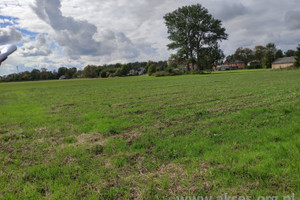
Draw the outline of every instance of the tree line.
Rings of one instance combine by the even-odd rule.
[[[37,69],[33,69],[31,72],[27,71],[19,73],[15,73],[0,77],[0,82],[23,81],[51,80],[60,79],[87,78],[99,78],[118,77],[144,75],[147,74],[150,76],[168,76],[186,74],[203,73],[198,70],[192,70],[192,67],[184,62],[181,63],[175,60],[171,60],[167,61],[162,61],[156,62],[152,61],[144,62],[138,62],[123,64],[120,63],[104,65],[87,65],[82,71],[74,67],[70,68],[65,67],[61,67],[53,71],[49,71],[45,68]],[[297,48],[297,50],[288,50],[284,53],[279,49],[277,49],[275,43],[270,43],[265,46],[257,45],[252,49],[239,47],[235,52],[235,53],[226,57],[226,61],[233,62],[239,60],[243,61],[248,68],[271,68],[272,62],[278,58],[295,56],[296,60],[295,66],[300,68],[300,44]],[[191,70],[187,70],[189,66]]]
[[[287,51],[283,53],[282,49],[277,48],[275,44],[273,43],[268,43],[266,46],[258,45],[253,48],[254,49],[240,47],[236,49],[235,53],[226,57],[227,62],[233,62],[237,60],[242,61],[245,63],[246,68],[252,69],[257,68],[271,68],[274,61],[279,58],[296,56],[298,50],[300,53],[299,46],[297,51],[295,50],[287,50]]]
[[[17,73],[13,73],[8,75],[2,76],[0,76],[0,82],[23,81],[28,81],[47,80],[53,80],[61,78],[63,76],[66,78],[74,78],[80,76],[83,72],[74,67],[73,68],[61,67],[57,70],[49,71],[45,68],[37,69],[33,69],[32,71],[28,71]]]
[[[58,68],[58,70],[49,71],[45,68],[38,69],[34,69],[31,71],[27,71],[18,73],[14,73],[4,76],[0,76],[0,82],[23,81],[51,80],[60,79],[88,78],[98,78],[119,77],[130,76],[143,75],[148,74],[148,70],[151,75],[157,71],[163,71],[167,69],[168,65],[167,61],[160,61],[156,62],[152,61],[146,62],[138,62],[122,64],[121,63],[100,65],[89,65],[85,66],[83,70],[79,70],[73,66],[72,68],[62,67]]]

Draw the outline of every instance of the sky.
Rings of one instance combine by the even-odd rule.
[[[201,4],[217,19],[221,20],[229,35],[228,40],[221,42],[220,46],[226,55],[233,54],[238,47],[253,48],[257,45],[265,45],[270,42],[275,43],[284,52],[289,49],[295,50],[300,42],[300,7],[299,0],[185,0],[60,0],[1,0],[0,5],[0,44],[14,44],[18,45],[18,50],[7,59],[0,67],[0,76],[12,73],[35,69],[47,68],[49,70],[56,70],[60,67],[76,67],[80,69],[89,64],[99,65],[106,64],[154,60],[152,61],[167,60],[172,52],[167,49],[166,45],[170,43],[163,17],[166,14],[186,5]]]

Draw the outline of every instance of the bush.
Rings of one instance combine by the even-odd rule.
[[[114,74],[114,76],[126,76],[129,72],[129,68],[125,65],[123,65],[119,68],[118,68]]]
[[[102,78],[113,77],[113,75],[116,71],[116,69],[110,68],[108,69],[103,69],[99,74],[100,77]]]
[[[157,77],[166,76],[173,76],[173,74],[165,71],[159,71],[154,73],[151,75]]]
[[[152,73],[153,75],[156,71],[156,65],[155,64],[151,64],[148,69],[148,75],[151,76],[152,76]]]
[[[172,76],[179,75],[183,74],[179,71],[175,70],[171,69],[173,70],[163,71],[159,71],[152,74],[152,76],[158,77],[165,76]]]
[[[103,78],[107,78],[107,74],[108,70],[105,69],[100,72],[100,77]]]
[[[247,69],[258,69],[262,68],[262,64],[259,62],[251,62],[249,66],[247,66]]]
[[[197,70],[193,70],[186,73],[189,74],[211,74],[212,71],[210,70],[203,70],[205,71]]]

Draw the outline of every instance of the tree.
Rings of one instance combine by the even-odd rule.
[[[254,47],[254,59],[259,60],[257,61],[262,61],[264,57],[266,48],[264,46],[258,45]]]
[[[274,43],[270,43],[266,45],[266,48],[264,57],[263,62],[263,66],[267,68],[271,68],[272,67],[272,63],[275,59],[275,55],[277,50],[275,45]]]
[[[275,59],[276,59],[284,57],[283,53],[281,49],[278,49],[275,54]]]
[[[41,68],[41,72],[40,76],[41,74],[41,79],[46,80],[48,79],[48,75],[47,70],[46,68]]]
[[[229,63],[234,62],[234,59],[233,55],[229,55],[226,57],[226,61],[231,62]]]
[[[31,71],[31,75],[29,76],[31,76],[31,80],[40,80],[40,74],[41,74],[40,70],[36,69],[34,69]]]
[[[64,75],[66,74],[64,73],[66,73],[68,69],[65,67],[60,67],[58,70],[58,75],[57,73],[58,78],[59,78]]]
[[[67,69],[66,74],[65,72],[66,79],[70,79],[75,77],[75,73],[77,72],[77,68],[74,67],[72,68]]]
[[[225,57],[225,56],[222,50],[218,48],[220,47],[216,44],[216,45],[207,48],[203,48],[203,51],[205,52],[202,53],[203,57],[202,57],[200,65],[204,68],[202,69],[208,69],[213,66],[216,66],[222,64]]]
[[[199,4],[195,4],[197,5],[186,6],[179,8],[173,12],[169,13],[164,16],[165,22],[168,29],[169,39],[173,42],[169,43],[167,48],[178,51],[173,56],[180,61],[185,60],[187,64],[191,63],[193,69],[195,64],[197,64],[197,70],[203,70],[205,66],[201,66],[202,58],[209,55],[207,50],[211,50],[213,46],[217,46],[218,42],[222,40],[227,39],[228,36],[225,32],[225,28],[223,28],[220,20],[215,19],[209,14],[207,9],[203,7]]]
[[[149,60],[146,65],[144,70],[144,74],[148,73],[148,70],[151,65],[154,64],[153,61]]]
[[[30,72],[28,71],[24,71],[26,72],[22,72],[21,75],[21,79],[22,81],[26,81],[29,80],[30,76]]]
[[[107,78],[108,71],[109,70],[105,69],[101,71],[99,75],[101,78]]]
[[[295,67],[300,67],[300,43],[297,48],[297,51],[295,53]]]
[[[88,78],[95,78],[99,76],[99,71],[97,66],[91,65],[89,65],[85,67],[83,71],[83,77]]]
[[[129,73],[130,69],[127,65],[123,64],[120,68],[117,69],[114,75],[117,76],[125,76]]]
[[[157,70],[159,71],[163,71],[167,69],[168,65],[166,61],[159,61],[157,64]]]
[[[287,50],[285,53],[285,57],[290,57],[295,56],[296,51],[292,50]]]
[[[254,58],[254,54],[252,50],[248,48],[244,48],[240,47],[241,48],[238,48],[233,56],[235,60],[239,60],[244,62],[245,64],[246,67],[250,61]]]
[[[151,64],[148,68],[148,75],[150,76],[154,73],[156,72],[156,65],[155,64]]]

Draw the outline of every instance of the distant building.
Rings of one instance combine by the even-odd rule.
[[[233,70],[237,70],[238,68],[238,66],[223,65],[220,65],[216,67],[215,70],[220,71]]]
[[[139,67],[137,71],[138,75],[143,75],[144,73],[145,68],[144,67],[140,67],[140,69]]]
[[[198,65],[194,63],[194,67],[193,66],[192,62],[191,64],[190,62],[187,66],[187,63],[184,67],[185,69],[183,70],[187,71],[188,67],[190,70],[197,70],[198,69]]]
[[[221,71],[232,70],[245,69],[245,63],[242,61],[237,60],[233,62],[230,62],[226,60],[224,63],[224,65],[220,65],[216,67],[217,72],[218,71]]]
[[[131,69],[127,75],[128,76],[130,76],[143,75],[144,73],[145,68],[143,67],[141,67],[137,69]]]
[[[131,69],[127,75],[128,76],[133,76],[137,75],[137,71],[133,69]]]
[[[253,60],[249,62],[248,63],[247,68],[249,69],[253,69],[262,68],[262,64],[261,61],[257,60]]]
[[[282,57],[284,58],[279,58],[272,63],[272,69],[285,69],[293,66],[295,62],[295,57]]]
[[[233,67],[237,67],[237,69],[245,69],[245,63],[242,61],[237,60],[233,62],[226,61],[225,60],[224,65],[227,65]]]
[[[230,66],[228,65],[220,65],[216,67],[216,70],[219,71],[223,71],[230,70]]]

